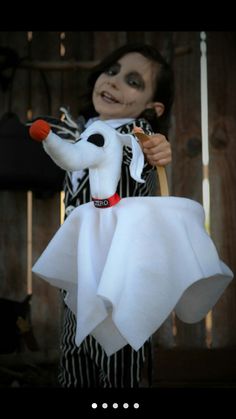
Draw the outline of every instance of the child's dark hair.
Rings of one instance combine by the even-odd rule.
[[[166,61],[157,49],[153,46],[141,43],[136,43],[134,44],[126,44],[117,49],[106,57],[96,66],[90,72],[88,79],[88,90],[83,97],[84,108],[80,111],[86,119],[97,115],[92,103],[92,94],[95,83],[98,77],[121,58],[125,55],[132,52],[136,52],[141,54],[152,62],[157,63],[159,66],[156,79],[156,88],[152,100],[163,103],[165,107],[164,113],[159,118],[153,109],[145,109],[140,116],[148,120],[154,132],[167,135],[170,121],[170,113],[174,97],[174,80],[172,68]]]

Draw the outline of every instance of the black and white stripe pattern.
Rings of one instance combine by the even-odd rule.
[[[151,338],[146,342],[140,350],[136,351],[127,345],[116,353],[109,357],[106,354],[103,349],[92,336],[88,336],[78,348],[74,342],[76,326],[76,319],[73,313],[65,305],[64,310],[64,320],[61,339],[61,353],[59,377],[59,382],[62,387],[85,388],[101,387],[106,388],[133,388],[138,387],[141,377],[142,368],[146,358],[151,366]],[[124,147],[121,179],[118,185],[117,192],[121,197],[136,196],[147,196],[156,194],[156,173],[154,168],[146,163],[141,177],[147,182],[143,184],[135,182],[130,176],[129,167],[132,155],[130,147]],[[64,188],[65,192],[65,210],[66,216],[78,205],[91,201],[88,170],[79,173],[78,187],[75,191],[72,177],[72,173],[66,172]],[[149,124],[143,119],[139,119],[126,125],[122,126],[116,129],[122,133],[131,133],[135,125],[142,128],[144,132],[150,134],[152,130]],[[149,375],[149,385],[151,378]]]
[[[91,335],[86,338],[78,348],[75,344],[74,340],[76,324],[76,319],[73,313],[65,306],[63,332],[61,343],[61,355],[59,377],[59,382],[62,387],[69,388],[133,388],[137,387],[141,379],[142,368],[146,357],[150,355],[150,350],[151,340],[147,341],[139,351],[135,351],[128,345],[109,357],[106,354],[103,349]]]

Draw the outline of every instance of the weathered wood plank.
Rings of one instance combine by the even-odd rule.
[[[94,32],[94,59],[99,59],[99,60],[103,59],[106,55],[110,53],[115,49],[121,46],[127,42],[127,32],[121,32],[123,31],[117,32],[118,31],[110,32],[104,32],[100,31],[102,32]]]
[[[86,86],[88,73],[88,69],[84,68],[77,69],[77,70],[69,72],[63,74],[62,86],[63,92],[63,104],[70,109],[71,114],[76,118],[78,115],[80,106],[83,105],[80,101],[80,96],[84,91]],[[65,48],[65,56],[61,60],[62,62],[66,60],[74,59],[80,61],[93,61],[93,32],[66,32],[64,41],[62,41]]]
[[[161,347],[166,348],[170,348],[175,346],[175,336],[174,332],[173,315],[171,314],[153,336],[152,341],[153,339],[153,346],[157,348]]]
[[[33,288],[32,311],[32,322],[35,336],[41,350],[53,349],[58,348],[59,342],[59,334],[61,315],[61,299],[60,292],[57,288],[53,287],[45,281],[33,274]],[[57,230],[60,224],[60,205],[59,194],[56,194],[50,198],[44,199],[33,198],[33,216],[32,245],[33,251],[32,258],[34,263],[43,251]]]
[[[1,239],[0,266],[2,280],[0,285],[1,291],[1,296],[18,300],[23,299],[27,292],[27,219],[26,210],[27,206],[26,196],[26,192],[0,190],[0,223]],[[27,110],[27,97],[25,96],[26,82],[27,82],[24,71],[17,69],[11,84],[6,91],[0,90],[0,101],[1,103],[0,116],[9,111],[16,113],[21,120],[24,120]],[[0,32],[0,42],[1,46],[10,48],[17,53],[20,58],[25,56],[27,47],[26,32]],[[14,68],[9,68],[6,72],[8,76]]]
[[[191,384],[199,385],[201,387],[208,384],[229,385],[235,384],[236,372],[236,351],[234,347],[230,348],[208,349],[205,348],[193,349],[167,349],[157,348],[156,352],[154,368],[155,373],[153,387],[161,386],[170,386],[181,385],[187,387],[191,386]]]
[[[60,83],[61,77],[60,72],[54,71],[43,72],[37,71],[31,71],[31,99],[33,115],[34,117],[40,115],[46,115],[50,114],[55,116],[59,116],[59,108],[61,105],[61,96]],[[60,42],[60,32],[42,32],[35,31],[32,35],[31,58],[37,60],[52,60],[60,58],[60,52],[59,48]]]
[[[0,193],[0,273],[0,296],[6,298],[22,301],[27,293],[27,287],[26,283],[27,273],[27,250],[26,209],[26,193],[19,191],[5,191],[1,190]]]
[[[36,338],[39,344],[41,350],[53,349],[59,347],[59,335],[61,315],[61,299],[59,289],[50,286],[49,284],[33,275],[32,321]],[[32,252],[33,263],[40,255],[60,225],[60,203],[59,192],[50,197],[45,199],[37,199],[34,195],[33,198]],[[44,115],[50,114],[54,116],[58,116],[62,98],[60,73],[56,72],[44,73],[46,84],[43,82],[43,78],[39,72],[32,71],[31,76],[31,99],[33,116]],[[60,32],[33,32],[31,51],[31,57],[34,59],[60,59],[59,51],[60,37]]]
[[[235,32],[208,32],[208,57],[209,73],[208,77],[209,89],[209,113],[210,161],[211,214],[211,233],[216,245],[222,260],[229,265],[234,272],[236,272],[236,259],[235,255],[236,243],[236,196],[235,192],[236,174],[235,164],[236,152],[236,144],[235,140],[236,124],[235,118],[236,108],[236,98],[234,93],[236,89],[236,82],[235,78],[236,70],[236,53]],[[236,345],[236,330],[235,326],[236,322],[236,284],[234,279],[230,286],[225,292],[213,310],[213,323],[212,334],[214,347]]]
[[[1,102],[0,117],[5,112],[10,111],[15,112],[23,122],[25,120],[27,109],[28,102],[27,93],[27,75],[26,71],[18,67],[15,71],[14,76],[12,82],[7,91],[2,92],[0,88],[0,98]],[[12,49],[18,56],[21,59],[27,55],[27,32],[25,31],[13,32],[0,32],[0,43],[2,47],[7,47]],[[14,68],[10,66],[4,73],[9,76]]]
[[[172,144],[173,151],[172,174],[172,181],[173,195],[181,197],[185,197],[193,199],[201,203],[202,201],[202,174],[201,151],[201,131],[200,84],[200,53],[199,32],[176,32],[174,35],[174,41],[176,45],[186,44],[192,46],[192,53],[188,55],[179,56],[175,58],[174,62],[175,74],[175,90],[174,117],[173,123],[175,128]],[[177,346],[187,346],[194,347],[205,346],[205,325],[203,321],[195,325],[187,325],[180,321],[176,317],[176,326],[177,330],[176,341]]]

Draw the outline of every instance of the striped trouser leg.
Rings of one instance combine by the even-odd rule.
[[[59,382],[62,387],[70,387],[87,388],[100,387],[104,388],[108,387],[113,388],[137,388],[141,379],[142,368],[146,358],[150,356],[150,340],[145,343],[142,348],[136,351],[128,345],[123,348],[114,354],[108,357],[103,349],[95,339],[91,335],[86,338],[78,348],[75,343],[76,319],[73,313],[65,306],[65,312],[63,329],[63,333],[61,341],[61,352],[59,377]]]
[[[103,349],[99,346],[99,351],[104,358],[104,360],[100,367],[103,371],[108,383],[109,383],[109,387],[116,388],[134,388],[138,387],[141,380],[143,367],[146,357],[150,354],[147,350],[151,342],[146,342],[144,346],[137,351],[136,351],[129,345],[127,345],[123,348],[114,354],[109,357],[107,357]]]
[[[76,325],[76,318],[72,312],[66,305],[64,308],[64,319],[61,338],[59,371],[58,378],[59,383],[62,387],[69,388],[82,388],[99,387],[99,370],[95,363],[92,363],[85,350],[84,349],[84,345],[77,346],[75,343]]]

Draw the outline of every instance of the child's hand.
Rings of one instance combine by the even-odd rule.
[[[164,135],[158,134],[146,135],[140,127],[134,127],[133,132],[138,138],[141,147],[149,164],[156,166],[164,166],[171,162],[172,158],[171,146]]]
[[[161,166],[165,166],[170,163],[172,159],[172,155],[171,146],[164,135],[160,134],[154,134],[147,137],[149,138],[140,144],[142,148],[148,163],[154,166],[158,165]]]
[[[39,119],[32,124],[29,130],[30,137],[35,140],[40,142],[46,139],[51,129],[49,124],[46,121]]]

